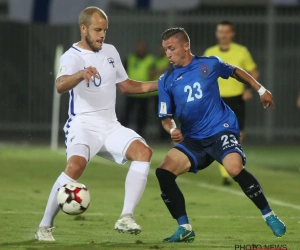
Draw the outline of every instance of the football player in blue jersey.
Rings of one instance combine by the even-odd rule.
[[[264,109],[270,106],[275,109],[272,94],[267,90],[251,76],[240,68],[229,65],[217,57],[201,57],[195,56],[191,53],[189,36],[183,28],[171,28],[162,33],[162,45],[172,66],[159,78],[159,116],[162,120],[162,126],[170,133],[171,137],[176,144],[166,155],[156,172],[161,191],[161,196],[173,218],[177,220],[179,226],[173,235],[163,240],[167,242],[193,242],[195,234],[187,216],[184,197],[177,184],[176,179],[178,175],[188,172],[194,173],[207,167],[215,160],[223,165],[232,178],[238,183],[245,194],[256,206],[261,212],[264,219],[273,232],[275,236],[279,237],[284,235],[286,231],[286,226],[275,214],[270,207],[259,183],[255,177],[244,168],[246,158],[239,140],[239,129],[236,116],[233,112],[222,100],[220,96],[217,79],[221,77],[227,79],[231,77],[248,84],[258,91]],[[181,129],[177,128],[173,118],[176,115],[181,124]]]

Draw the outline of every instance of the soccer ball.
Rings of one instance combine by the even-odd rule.
[[[60,208],[64,213],[71,215],[78,215],[86,211],[90,203],[90,194],[88,190],[84,184],[79,183],[75,182],[71,182],[62,186],[59,190],[57,196],[57,201]]]

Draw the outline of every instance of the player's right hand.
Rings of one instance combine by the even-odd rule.
[[[182,134],[180,130],[178,129],[174,129],[176,130],[172,131],[171,138],[175,144],[179,143],[184,139]]]
[[[262,103],[264,108],[268,108],[270,106],[274,109],[275,109],[275,105],[273,99],[273,97],[270,91],[266,90],[264,94],[260,96],[261,102]]]
[[[97,78],[97,79],[101,78],[99,77],[99,73],[95,67],[90,66],[88,67],[87,68],[83,70],[83,77],[87,84],[90,82],[88,81],[93,81],[93,77]]]

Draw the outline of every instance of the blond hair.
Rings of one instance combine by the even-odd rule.
[[[87,27],[89,27],[91,24],[91,18],[94,13],[98,13],[103,19],[107,20],[108,18],[106,14],[103,10],[99,8],[94,6],[89,6],[91,7],[88,7],[82,11],[81,12],[79,15],[78,19],[78,23],[79,27],[83,24],[84,25]]]

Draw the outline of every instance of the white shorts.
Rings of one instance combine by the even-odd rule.
[[[76,155],[85,156],[68,149],[70,149],[73,145],[86,145],[89,150],[89,155],[87,161],[89,161],[96,155],[106,158],[120,164],[125,164],[127,160],[125,155],[128,148],[132,141],[139,140],[147,145],[144,139],[134,131],[121,125],[118,121],[107,121],[97,117],[81,115],[68,120],[64,128],[65,134],[66,135],[65,140],[67,157],[67,161],[72,155]]]

